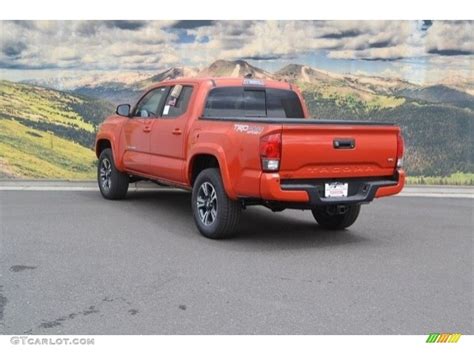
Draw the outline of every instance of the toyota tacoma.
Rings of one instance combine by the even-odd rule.
[[[121,199],[126,197],[129,183],[144,179],[192,191],[191,203],[195,224],[202,235],[214,239],[228,237],[236,232],[242,210],[251,205],[263,205],[274,211],[288,209],[309,209],[321,228],[344,229],[356,222],[362,204],[370,203],[373,199],[399,193],[404,185],[405,175],[402,168],[404,145],[400,128],[394,124],[371,121],[311,119],[301,93],[295,85],[284,82],[246,78],[192,78],[161,82],[147,90],[133,107],[128,104],[119,105],[115,114],[107,118],[100,127],[96,139],[95,148],[98,159],[97,177],[101,194],[107,199]]]

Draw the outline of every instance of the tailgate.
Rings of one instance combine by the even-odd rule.
[[[399,128],[395,126],[383,126],[339,124],[298,125],[282,124],[282,152],[280,170],[280,175],[283,179],[306,178],[325,178],[393,176],[397,158],[397,136],[399,132]]]

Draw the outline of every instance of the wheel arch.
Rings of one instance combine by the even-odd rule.
[[[214,149],[210,148],[204,148],[204,147],[198,151],[193,152],[188,162],[186,170],[186,176],[190,186],[193,186],[196,178],[201,171],[208,168],[218,168],[220,172],[224,187],[229,198],[235,199],[237,198],[231,182],[226,159],[224,153],[221,148]]]
[[[95,152],[98,159],[103,150],[108,148],[112,150],[112,153],[115,165],[119,171],[124,171],[124,167],[122,163],[122,159],[120,150],[116,141],[113,135],[107,134],[102,134],[97,136],[95,146]]]
[[[208,168],[218,168],[220,171],[220,165],[218,159],[214,155],[208,154],[197,154],[190,160],[190,166],[188,172],[188,178],[192,187],[196,179],[200,172]]]
[[[108,148],[112,149],[113,150],[111,141],[107,138],[101,138],[96,141],[95,149],[96,157],[99,158],[102,151]]]

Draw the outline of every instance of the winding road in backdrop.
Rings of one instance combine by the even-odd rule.
[[[93,184],[45,184],[0,182],[0,334],[427,334],[433,332],[473,333],[473,189],[407,188],[404,196],[381,199],[363,207],[358,221],[348,231],[328,232],[318,227],[309,212],[289,210],[273,213],[261,207],[252,207],[243,212],[239,236],[229,240],[211,241],[200,236],[193,223],[189,193],[164,189],[132,188],[126,201],[105,201]]]

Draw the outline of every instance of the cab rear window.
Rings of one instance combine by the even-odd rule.
[[[225,87],[212,89],[207,98],[204,115],[206,117],[226,118],[245,117],[293,118],[304,118],[302,107],[299,99],[295,92],[289,90],[264,88]]]

